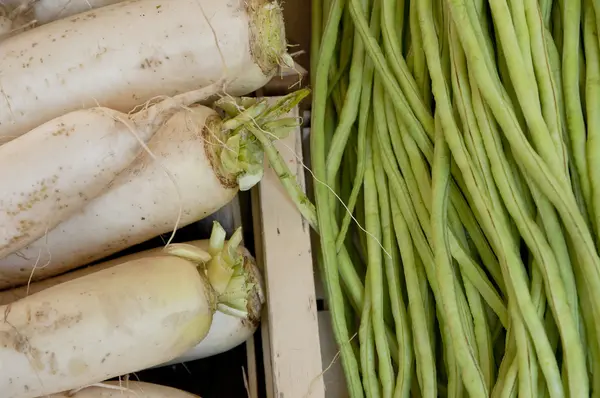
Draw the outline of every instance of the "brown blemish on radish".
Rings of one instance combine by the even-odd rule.
[[[6,214],[13,217],[17,216],[22,212],[32,209],[36,204],[49,198],[49,193],[58,181],[59,177],[56,173],[50,178],[41,180],[37,184],[33,186],[33,190],[26,192],[22,192],[18,195],[24,198],[9,209],[5,210]],[[30,228],[37,224],[33,221],[28,221],[20,220],[19,231],[24,234]],[[60,193],[60,190],[53,189],[56,194]],[[12,239],[19,238],[20,237],[16,237]]]
[[[37,371],[42,371],[46,368],[42,360],[42,355],[43,355],[38,349],[34,347],[30,347],[28,353],[30,362],[33,368]]]
[[[163,63],[160,59],[156,58],[147,58],[141,63],[140,67],[141,69],[154,68],[154,69],[161,65]]]
[[[11,349],[20,353],[24,352],[27,345],[27,342],[25,338],[14,330],[9,331],[0,331],[0,347],[7,349]]]
[[[57,127],[57,131],[56,129],[52,134],[52,136],[59,136],[64,135],[67,137],[69,137],[71,133],[75,132],[76,131],[75,127],[67,128],[65,124],[64,123],[60,123]]]
[[[7,244],[0,246],[0,249],[5,249],[5,248],[15,244],[19,244],[21,241],[28,240],[31,236],[28,232],[17,236],[14,236],[9,240]]]

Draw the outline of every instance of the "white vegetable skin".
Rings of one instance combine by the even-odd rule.
[[[9,3],[22,4],[28,4],[27,10],[22,16],[23,22],[35,21],[38,26],[60,19],[66,18],[87,11],[120,2],[120,0],[40,0],[32,1],[27,0],[19,2],[13,1],[8,1]]]
[[[68,393],[55,394],[48,397],[50,398],[200,398],[196,395],[192,394],[173,388],[150,383],[129,381],[125,382],[112,381],[103,383],[106,387],[97,386],[93,386],[85,388],[73,394]]]
[[[127,119],[126,115],[104,108],[94,108],[72,112],[47,122],[15,140],[0,147],[0,180],[2,184],[0,197],[0,258],[36,240],[47,231],[79,210],[91,199],[105,189],[111,180],[135,159],[141,148],[140,141],[146,141],[153,133],[153,129],[140,129],[137,138],[123,123],[117,122],[117,118]]]
[[[220,354],[228,351],[242,344],[252,337],[259,325],[258,321],[244,319],[224,314],[220,312],[216,312],[213,317],[212,325],[206,337],[197,345],[180,356],[168,362],[154,367],[159,367],[177,364],[205,358]]]
[[[254,260],[247,250],[242,249],[248,268],[252,269],[256,284],[255,290],[248,306],[248,319],[236,317],[219,312],[215,312],[209,332],[196,346],[175,359],[157,366],[163,366],[200,359],[219,354],[230,350],[244,342],[254,334],[259,324],[263,305],[265,300],[263,282]],[[35,282],[29,285],[0,292],[0,305],[6,305],[30,295],[51,287],[132,260],[146,257],[159,255],[161,248],[156,248],[120,257],[95,265],[79,269],[71,272]],[[187,243],[208,251],[208,240],[189,241]]]
[[[125,263],[52,287],[0,308],[6,319],[0,325],[0,390],[6,398],[32,398],[90,385],[116,376],[133,372],[173,359],[196,345],[208,333],[215,307],[214,291],[190,261],[170,256],[142,258]]]
[[[140,104],[158,96],[170,96],[204,87],[223,78],[229,83],[223,90],[232,95],[244,95],[261,87],[273,76],[286,53],[285,35],[280,7],[266,0],[131,0],[93,10],[35,28],[8,38],[0,43],[0,140],[9,140],[46,121],[70,111],[98,105],[125,112]]]
[[[78,212],[20,251],[0,260],[0,288],[22,285],[29,280],[33,268],[37,266],[33,275],[34,281],[56,275],[105,257],[126,248],[172,230],[178,217],[181,205],[182,212],[179,227],[195,222],[213,213],[228,203],[238,191],[235,177],[220,172],[214,153],[222,147],[215,140],[219,132],[220,120],[214,111],[204,106],[198,106],[189,111],[179,111],[146,144],[157,160],[153,159],[145,150],[119,175],[113,180],[108,189],[87,204]]]

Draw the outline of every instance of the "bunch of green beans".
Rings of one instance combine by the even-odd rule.
[[[310,203],[293,183],[286,186],[320,237],[319,259],[350,397],[579,397],[600,396],[600,39],[600,0],[312,0],[311,84],[313,89],[311,131],[311,164],[314,175],[315,204]],[[282,178],[288,174],[275,151],[266,151]]]

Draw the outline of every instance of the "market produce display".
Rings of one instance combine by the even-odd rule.
[[[241,228],[226,240],[226,232],[216,221],[209,240],[173,244],[169,238],[164,246],[84,267],[159,235],[173,236],[175,230],[205,218],[227,205],[238,192],[250,189],[263,177],[264,146],[254,137],[253,130],[267,134],[269,143],[297,129],[302,120],[287,115],[309,92],[301,89],[275,101],[245,96],[266,84],[280,67],[290,65],[280,4],[268,0],[180,1],[130,0],[97,2],[3,2],[0,6],[0,152],[4,185],[0,198],[0,290],[3,320],[0,324],[0,396],[9,398],[138,396],[162,398],[193,397],[184,391],[143,383],[103,382],[142,370],[216,355],[244,343],[257,329],[265,299],[262,277],[250,253],[241,246]]]
[[[230,235],[216,222],[209,240],[174,244],[90,265],[137,244],[206,218],[261,181],[265,157],[320,242],[315,249],[349,397],[587,397],[600,395],[600,6],[599,0],[312,0],[310,163],[314,201],[305,195],[272,143],[300,126],[302,121],[287,114],[310,94],[303,88],[273,101],[247,96],[266,84],[281,67],[294,67],[285,36],[281,5],[271,0],[11,0],[0,4],[0,269],[0,397],[194,397],[185,392],[153,384],[106,380],[145,369],[210,356],[234,348],[255,333],[265,298],[261,276],[250,254],[241,245],[241,229]]]
[[[293,183],[287,188],[321,237],[320,266],[324,275],[335,334],[350,397],[458,396],[585,397],[600,394],[600,255],[600,201],[598,155],[600,4],[596,1],[429,0],[411,1],[375,0],[313,0],[311,69],[313,90],[311,130],[311,156],[316,206],[307,201]],[[280,159],[266,151],[274,163]]]

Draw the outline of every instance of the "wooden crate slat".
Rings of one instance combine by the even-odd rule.
[[[258,372],[256,358],[256,349],[253,336],[247,340],[246,345],[247,361],[247,365],[246,376],[248,384],[248,392],[249,398],[258,398]]]
[[[260,326],[261,332],[263,363],[263,367],[265,379],[266,398],[272,398],[274,389],[273,385],[272,370],[270,355],[269,320],[269,315],[266,306],[263,309],[263,313]],[[251,191],[251,196],[253,220],[253,231],[255,246],[255,255],[257,263],[261,269],[263,276],[265,277],[263,245],[261,218],[261,210],[259,189],[256,188]]]
[[[269,334],[264,349],[267,378],[272,377],[272,396],[279,398],[297,398],[309,397],[320,398],[325,396],[323,380],[321,376],[322,366],[313,267],[309,228],[300,215],[295,206],[289,199],[272,169],[267,165],[263,179],[255,190],[254,205],[255,238],[257,242],[257,256],[264,267],[264,275],[267,293],[267,320],[263,322],[263,331]],[[300,128],[285,139],[280,140],[274,143],[290,168],[304,187],[304,171],[301,164],[302,154],[301,131]],[[298,109],[295,109],[290,116],[298,116]]]

